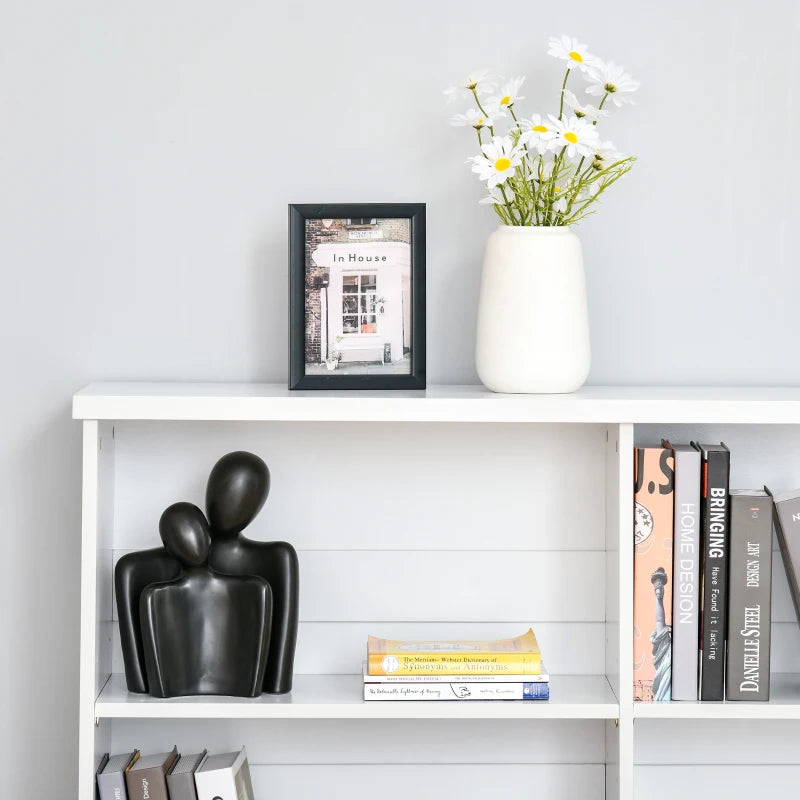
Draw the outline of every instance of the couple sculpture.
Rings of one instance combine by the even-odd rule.
[[[257,696],[263,692],[280,695],[291,690],[298,618],[299,567],[296,552],[288,542],[257,542],[240,535],[262,509],[270,489],[270,474],[265,462],[250,452],[236,451],[221,458],[211,470],[206,491],[206,513],[188,502],[173,504],[162,513],[159,526],[163,547],[131,553],[120,558],[115,569],[115,590],[127,686],[129,691],[163,697],[191,695]]]

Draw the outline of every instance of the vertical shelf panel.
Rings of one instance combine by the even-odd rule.
[[[606,799],[632,800],[633,792],[633,774],[632,661],[630,646],[632,626],[632,567],[633,551],[629,512],[633,504],[633,425],[625,423],[607,426],[606,474],[606,673],[619,702],[619,718],[616,724],[612,722],[606,724]]]
[[[79,800],[94,800],[94,773],[100,757],[110,742],[111,722],[107,720],[95,726],[94,702],[110,673],[111,659],[111,571],[113,527],[114,455],[113,427],[110,423],[87,420],[83,423],[81,594],[81,640],[79,698],[79,762],[78,766]]]

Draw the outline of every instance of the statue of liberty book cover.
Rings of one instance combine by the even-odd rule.
[[[634,459],[634,634],[633,645],[634,667],[634,700],[647,702],[671,700],[673,529],[674,472],[674,457],[671,450],[661,447],[635,448]]]

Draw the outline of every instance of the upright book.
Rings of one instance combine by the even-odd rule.
[[[169,800],[166,778],[167,773],[171,770],[178,758],[177,749],[173,748],[171,752],[141,757],[127,770],[126,775],[129,800]]]
[[[97,787],[100,800],[129,800],[126,786],[126,771],[134,765],[139,757],[139,750],[127,753],[109,756],[107,753],[104,757],[96,775]]]
[[[530,628],[525,634],[510,639],[481,641],[449,640],[435,641],[404,641],[383,639],[372,636],[368,637],[367,655],[368,673],[375,676],[388,675],[439,674],[444,675],[479,674],[539,674],[541,670],[541,655],[534,632]]]
[[[690,445],[672,445],[668,442],[662,442],[663,446],[672,450],[674,457],[675,478],[673,540],[673,572],[674,578],[672,608],[672,671],[671,696],[673,700],[694,701],[698,700],[699,666],[699,655],[698,651],[700,604],[700,502],[701,462],[700,453]]]
[[[724,699],[725,660],[725,647],[727,624],[728,584],[729,514],[729,487],[730,453],[725,444],[713,445],[694,444],[702,456],[701,528],[702,548],[702,643],[700,689],[700,699],[706,701],[720,701]]]
[[[634,699],[638,701],[668,701],[671,697],[671,679],[672,561],[674,473],[674,459],[670,450],[662,447],[635,448],[634,455],[635,497],[634,514]]]
[[[798,581],[800,577],[800,489],[771,496],[774,502],[774,519],[776,532],[784,566],[798,621],[800,623],[800,585]]]
[[[249,768],[245,748],[238,752],[207,756],[195,773],[195,778],[198,800],[254,800],[254,796]]]
[[[773,501],[764,490],[730,491],[730,517],[729,594],[726,684],[726,700],[769,700],[770,669],[772,529]]]
[[[167,775],[167,786],[170,800],[197,800],[195,781],[195,772],[202,765],[208,752],[204,749],[201,753],[182,755],[176,762],[172,769]]]

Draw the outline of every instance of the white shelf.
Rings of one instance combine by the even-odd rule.
[[[163,699],[128,692],[123,674],[113,674],[95,702],[95,717],[100,718],[185,719],[526,719],[615,719],[620,715],[617,700],[605,676],[552,676],[551,681],[551,700],[509,701],[363,701],[363,678],[359,675],[295,675],[293,692],[287,695],[262,695],[256,698],[194,697]]]
[[[722,423],[789,424],[800,423],[800,388],[616,387],[585,387],[575,393],[563,395],[498,395],[481,386],[433,386],[424,391],[392,392],[291,392],[282,384],[230,383],[93,383],[81,390],[73,397],[73,417],[77,419],[116,420],[295,421],[464,422],[621,423]]]
[[[659,703],[634,703],[634,717],[653,719],[707,719],[800,720],[800,673],[772,674],[770,684],[770,700],[765,702],[727,701],[720,702],[678,701]]]

